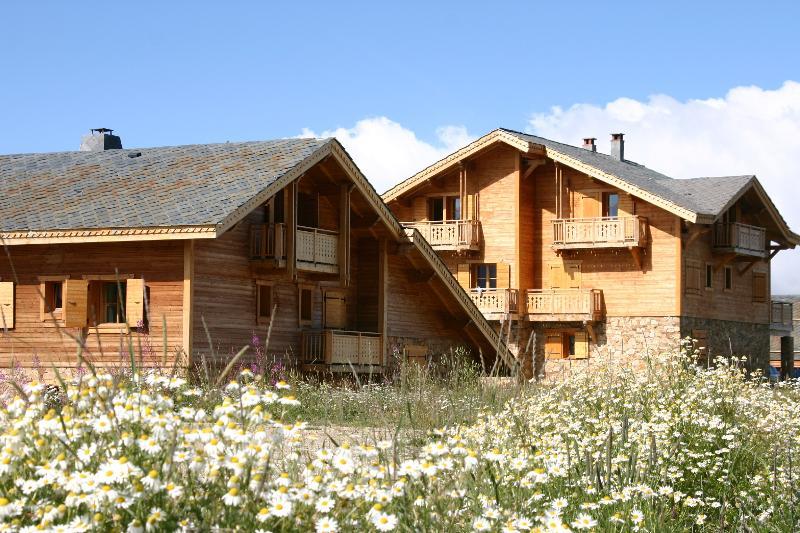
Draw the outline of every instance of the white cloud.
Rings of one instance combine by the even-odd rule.
[[[436,130],[437,144],[431,144],[418,138],[414,132],[385,117],[376,117],[360,120],[351,128],[340,128],[324,131],[318,134],[306,128],[302,132],[302,137],[336,137],[343,145],[379,193],[383,192],[403,180],[473,140],[464,126],[444,126]]]
[[[738,87],[731,90],[722,98],[680,101],[665,95],[653,95],[644,102],[622,97],[603,106],[577,104],[565,109],[555,107],[546,113],[536,114],[531,117],[528,130],[532,133],[571,144],[580,144],[582,137],[598,136],[598,150],[608,153],[610,132],[626,132],[625,157],[676,178],[721,175],[756,174],[792,229],[800,232],[800,209],[797,192],[800,187],[800,82],[788,81],[777,90],[767,90],[757,87]],[[781,251],[773,261],[773,293],[800,293],[800,250]]]

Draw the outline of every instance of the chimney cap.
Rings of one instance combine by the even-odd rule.
[[[94,128],[90,129],[90,132],[94,134],[95,133],[106,134],[106,133],[110,135],[113,134],[113,129],[105,128],[106,127],[102,127],[100,128]]]
[[[624,133],[611,133],[612,140],[622,140],[624,136]]]

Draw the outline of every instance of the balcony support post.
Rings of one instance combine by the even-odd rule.
[[[349,256],[350,236],[350,194],[351,188],[349,183],[345,183],[340,186],[339,214],[339,226],[338,249],[340,284],[343,288],[349,286],[350,278],[350,271],[349,266],[350,260]]]
[[[782,381],[788,380],[791,376],[794,365],[794,340],[792,336],[784,336],[780,338],[781,354],[781,368],[780,377]]]
[[[288,185],[284,190],[286,195],[284,204],[286,207],[286,258],[288,275],[291,280],[296,280],[296,246],[297,224],[297,212],[296,208],[297,202],[297,179]]]
[[[382,237],[379,241],[378,254],[379,252],[378,269],[378,332],[381,337],[381,347],[380,364],[385,366],[387,362],[386,354],[387,340],[387,330],[388,304],[387,306],[389,264],[387,239]]]

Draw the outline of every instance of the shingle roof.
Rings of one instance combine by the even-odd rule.
[[[707,177],[688,179],[674,179],[630,160],[621,161],[609,155],[531,135],[507,129],[502,130],[524,141],[545,146],[616,177],[636,187],[692,212],[703,215],[717,216],[723,208],[747,185],[753,180],[754,176]]]
[[[332,140],[328,139],[283,139],[268,141],[111,150],[92,152],[68,152],[33,154],[0,155],[0,231],[34,231],[45,230],[209,225],[216,224]]]

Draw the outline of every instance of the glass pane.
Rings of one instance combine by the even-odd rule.
[[[52,309],[58,309],[62,308],[63,304],[62,299],[62,282],[54,282],[52,285]]]
[[[431,211],[430,215],[430,219],[434,221],[440,221],[444,219],[444,198],[432,198],[430,202],[430,207]]]
[[[575,354],[575,336],[574,334],[570,334],[569,336],[568,334],[568,355],[570,356],[574,356]]]
[[[453,198],[451,219],[456,220],[461,220],[461,200],[458,196]]]
[[[609,193],[607,196],[607,205],[606,212],[605,216],[612,217],[617,217],[619,212],[619,197],[617,193]]]
[[[259,317],[269,317],[271,312],[271,287],[264,285],[259,285]]]
[[[497,287],[497,268],[496,264],[487,265],[488,274],[489,278],[489,288],[493,289]]]
[[[487,271],[487,265],[477,265],[477,281],[476,286],[483,288],[488,288]]]

